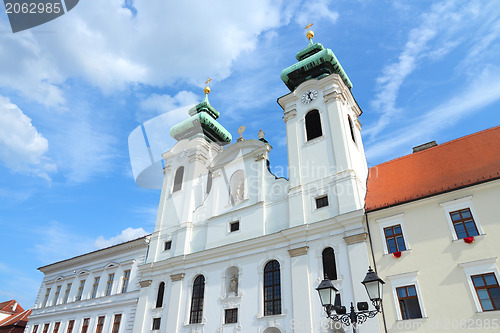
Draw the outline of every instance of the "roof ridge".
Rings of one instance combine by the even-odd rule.
[[[6,326],[14,324],[22,320],[25,316],[29,316],[29,314],[30,314],[32,309],[27,309],[29,310],[25,310],[19,313],[16,313],[8,317],[1,321],[0,322],[0,326]],[[30,313],[28,314],[29,311]]]
[[[370,169],[375,167],[384,165],[395,161],[400,160],[414,156],[424,152],[427,152],[434,149],[438,147],[446,146],[452,143],[459,141],[478,135],[497,129],[500,129],[500,125],[492,127],[460,137],[451,140],[423,150],[413,153],[405,155],[399,157],[370,167]]]

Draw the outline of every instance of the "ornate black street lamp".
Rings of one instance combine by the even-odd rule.
[[[369,267],[367,274],[361,283],[365,286],[368,295],[375,309],[376,310],[368,310],[368,302],[358,302],[357,307],[358,311],[356,312],[352,302],[350,306],[350,312],[346,314],[346,307],[339,304],[336,304],[335,299],[336,294],[338,291],[327,277],[324,279],[316,289],[318,291],[321,302],[327,314],[327,317],[348,326],[352,324],[354,333],[356,332],[357,325],[361,325],[369,318],[373,318],[381,311],[382,293],[382,289],[385,282],[377,276],[377,274]]]

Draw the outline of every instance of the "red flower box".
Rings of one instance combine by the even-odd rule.
[[[395,258],[397,258],[401,257],[402,252],[401,251],[397,251],[392,253]]]
[[[465,243],[473,243],[474,241],[474,237],[472,236],[470,237],[465,237],[464,240]]]

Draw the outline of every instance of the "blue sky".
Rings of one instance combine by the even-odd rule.
[[[221,114],[219,121],[236,137],[239,126],[246,125],[245,138],[256,138],[261,128],[272,146],[271,165],[276,168],[286,165],[285,128],[277,98],[289,92],[280,79],[281,70],[296,62],[294,54],[307,45],[304,27],[309,21],[314,23],[315,40],[333,50],[353,83],[353,94],[364,113],[360,118],[364,143],[369,165],[373,165],[410,153],[412,147],[433,140],[441,143],[500,124],[500,1],[420,1],[340,0],[280,1],[274,0],[236,1],[82,0],[72,11],[42,26],[12,34],[3,9],[0,18],[0,226],[0,301],[15,298],[26,308],[33,306],[43,275],[37,267],[153,232],[160,192],[142,189],[134,183],[128,153],[127,139],[132,130],[148,119],[185,105],[201,101],[206,77],[212,78],[210,102]],[[188,115],[171,114],[172,124]]]

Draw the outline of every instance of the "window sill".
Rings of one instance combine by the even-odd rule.
[[[414,321],[418,322],[420,321],[424,321],[428,320],[428,317],[423,317],[419,318],[404,319],[400,319],[396,320],[397,323],[410,322]]]
[[[395,259],[399,259],[410,254],[412,250],[413,249],[407,249],[403,251],[399,251],[401,252],[401,257],[399,258],[394,257],[393,253],[384,253],[384,256],[391,256],[395,258]]]
[[[500,311],[500,309],[495,310],[481,311],[477,311],[476,314],[481,315],[487,315],[491,313],[492,314],[498,315],[498,314]]]
[[[304,146],[310,145],[315,143],[318,142],[322,141],[326,139],[326,137],[327,136],[324,135],[320,136],[310,140],[304,142]]]
[[[474,237],[474,243],[477,240],[479,240],[483,239],[486,235],[487,234],[480,234],[476,236],[472,236]],[[452,243],[461,242],[466,244],[468,243],[465,243],[464,239],[462,238],[460,239],[453,239]],[[470,243],[467,245],[471,244],[473,243]]]
[[[268,316],[261,315],[257,315],[257,319],[261,320],[278,319],[284,318],[286,317],[286,313],[281,313],[283,314],[271,315],[266,315]]]

